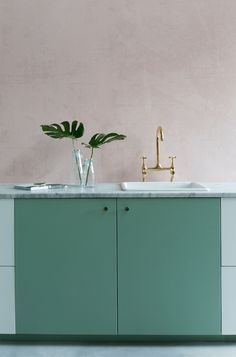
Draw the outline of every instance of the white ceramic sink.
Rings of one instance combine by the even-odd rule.
[[[180,192],[184,191],[191,192],[207,191],[210,189],[205,186],[199,183],[193,182],[122,182],[121,185],[122,190],[129,191],[175,191]]]

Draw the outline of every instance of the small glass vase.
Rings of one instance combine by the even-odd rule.
[[[91,159],[85,159],[82,164],[82,187],[84,187],[93,188],[95,185],[95,176],[94,171],[93,160]]]

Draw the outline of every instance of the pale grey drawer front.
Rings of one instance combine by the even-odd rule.
[[[15,266],[14,259],[14,199],[1,199],[0,202],[0,266]]]
[[[0,324],[0,334],[15,334],[16,329],[15,326],[15,267],[0,267]]]
[[[236,267],[222,267],[222,335],[236,335]]]
[[[222,266],[236,266],[236,198],[221,198],[221,230],[222,250]]]

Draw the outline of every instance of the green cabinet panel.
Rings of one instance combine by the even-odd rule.
[[[130,334],[138,335],[220,335],[220,329],[220,199],[214,198],[161,198],[155,199],[134,198],[130,199],[118,199],[118,333],[122,335]]]
[[[79,334],[94,335],[105,334],[109,335],[117,333],[116,305],[117,301],[116,258],[116,199],[15,199],[15,233],[16,255],[16,333],[21,334]]]

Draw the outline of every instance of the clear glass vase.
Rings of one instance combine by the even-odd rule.
[[[73,145],[72,152],[73,158],[74,176],[74,180],[76,185],[82,186],[83,174],[83,159],[81,151],[78,147],[78,143],[77,143],[76,139],[72,139],[72,147]]]
[[[74,174],[74,178],[73,183],[81,187],[86,187],[90,188],[95,186],[95,178],[93,161],[90,157],[90,159],[84,158],[81,151],[78,147],[78,141],[75,139],[72,140],[73,148],[72,152],[73,158]]]
[[[91,159],[85,159],[82,164],[82,186],[86,188],[86,187],[91,188],[95,186],[95,176],[94,171],[93,160]]]

